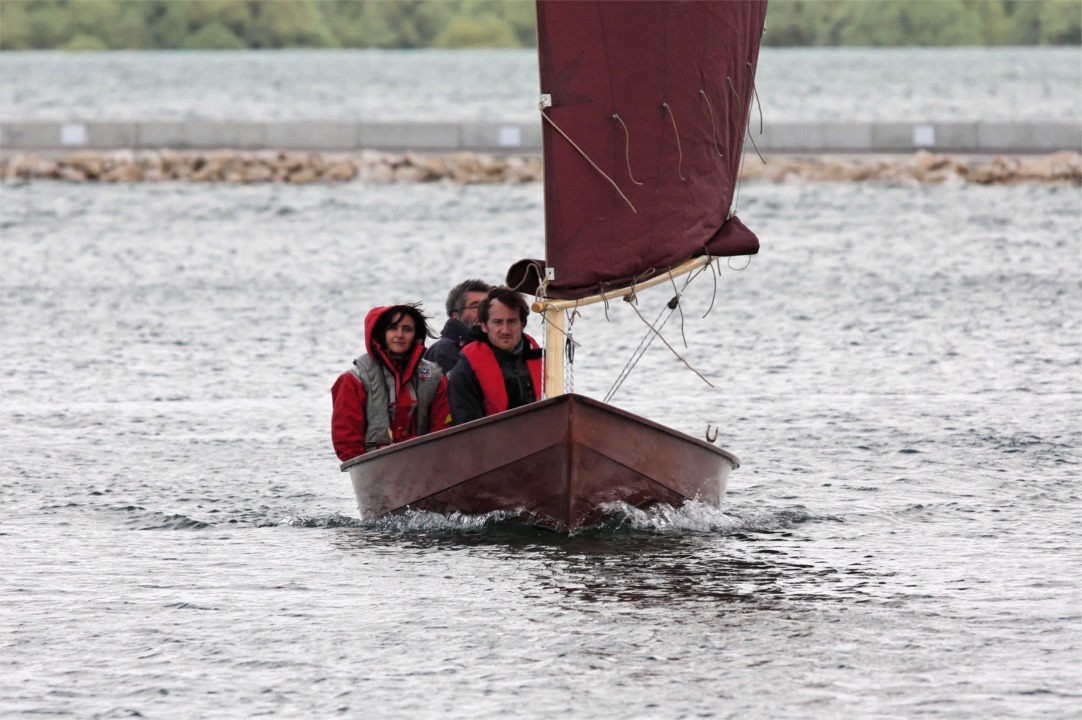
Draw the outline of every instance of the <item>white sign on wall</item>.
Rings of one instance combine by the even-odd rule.
[[[917,147],[930,147],[935,145],[935,127],[932,125],[914,125],[912,133],[913,145]]]
[[[85,146],[88,142],[88,137],[87,126],[84,124],[66,124],[61,127],[61,146]]]
[[[498,142],[501,147],[520,147],[522,144],[522,135],[520,126],[500,126],[499,134],[499,138]]]

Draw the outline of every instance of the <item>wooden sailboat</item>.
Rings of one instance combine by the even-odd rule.
[[[721,256],[755,254],[759,241],[731,212],[747,126],[766,0],[570,0],[537,0],[545,177],[546,259],[517,262],[508,273],[508,285],[535,295],[534,310],[543,314],[546,326],[545,396],[540,402],[365,454],[341,465],[349,473],[363,518],[412,509],[472,513],[503,511],[515,519],[560,531],[572,531],[603,520],[610,502],[641,507],[661,502],[678,507],[689,500],[719,504],[737,458],[718,447],[587,397],[563,393],[565,311],[593,302],[616,299],[679,276]]]

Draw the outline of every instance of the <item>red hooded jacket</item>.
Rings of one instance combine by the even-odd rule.
[[[425,350],[422,338],[418,338],[409,357],[401,371],[385,348],[372,337],[375,324],[385,312],[393,310],[395,306],[373,308],[365,318],[365,342],[368,355],[394,375],[397,401],[394,416],[391,420],[391,436],[382,447],[393,442],[399,442],[449,426],[451,418],[446,391],[447,379],[442,375],[428,414],[429,419],[428,428],[417,429],[415,418],[416,402],[407,387],[413,379]],[[347,371],[340,376],[331,389],[333,405],[331,435],[336,454],[343,462],[363,454],[366,450],[368,399],[364,385],[353,373]]]

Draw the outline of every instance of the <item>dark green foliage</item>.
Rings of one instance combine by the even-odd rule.
[[[969,46],[1081,44],[1082,0],[769,0],[764,44],[774,46]]]
[[[319,48],[526,47],[536,45],[535,10],[533,0],[0,0],[0,50],[55,49],[166,49]],[[777,46],[1030,45],[1082,45],[1082,0],[769,0],[765,44]]]
[[[184,44],[184,49],[203,50],[230,50],[247,49],[247,45],[228,28],[218,21],[212,21],[200,27],[197,32],[185,39]]]

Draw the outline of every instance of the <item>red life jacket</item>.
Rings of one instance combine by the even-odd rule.
[[[483,341],[475,341],[462,348],[462,355],[467,358],[481,387],[484,398],[485,417],[508,410],[509,401],[503,373],[491,345]],[[542,361],[539,357],[526,360],[534,389],[534,401],[540,399],[540,390],[542,386]],[[533,338],[524,333],[523,337],[533,349],[538,350],[539,346]]]

